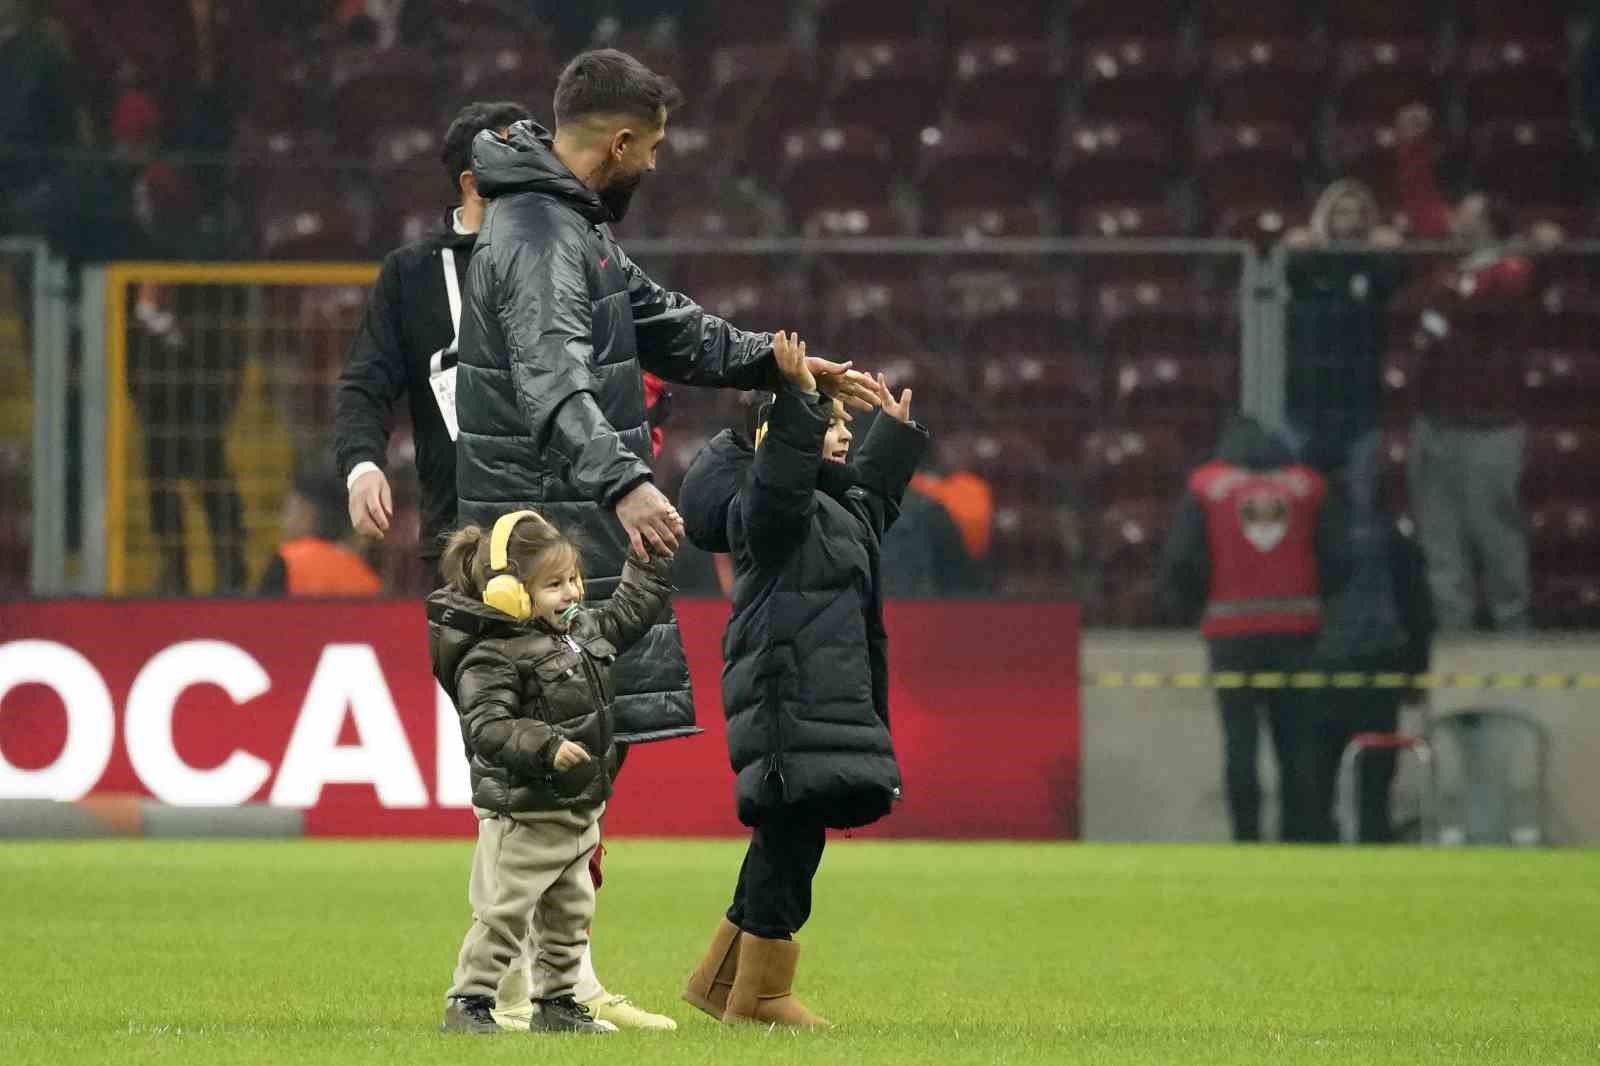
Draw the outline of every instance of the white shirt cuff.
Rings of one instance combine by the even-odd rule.
[[[367,473],[381,470],[373,461],[362,461],[354,466],[347,477],[347,492],[353,489],[354,483]]]

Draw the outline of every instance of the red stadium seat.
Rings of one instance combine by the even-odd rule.
[[[332,108],[335,127],[345,151],[364,151],[373,132],[398,118],[433,115],[438,108],[441,85],[440,68],[429,53],[395,47],[385,52],[347,52],[336,64],[332,79]]]
[[[1600,577],[1600,499],[1550,501],[1532,509],[1528,516],[1529,542],[1535,570],[1540,573],[1583,572]]]
[[[943,81],[938,49],[928,43],[914,38],[842,43],[834,52],[832,77],[827,94],[828,109],[837,118],[875,128],[886,134],[897,148],[910,148],[921,129],[934,119],[935,109],[942,94]]]
[[[1215,236],[1249,241],[1263,248],[1276,244],[1293,228],[1307,224],[1310,214],[1302,201],[1288,203],[1274,202],[1259,204],[1234,204],[1227,207],[1218,216],[1214,228]]]
[[[1326,168],[1331,176],[1359,179],[1371,188],[1381,204],[1390,210],[1398,207],[1397,175],[1398,171],[1397,137],[1391,122],[1376,123],[1344,123],[1336,125],[1329,132],[1326,144]]]
[[[425,169],[438,179],[438,184],[444,185],[444,178],[439,169],[439,157],[442,131],[432,126],[410,124],[379,127],[370,137],[371,153],[374,170],[385,178],[391,171],[417,171]]]
[[[964,238],[970,242],[979,242],[985,238],[1038,237],[1049,235],[1048,219],[1037,207],[1027,204],[1004,205],[1000,204],[949,208],[938,221],[938,235]]]
[[[1177,128],[1191,104],[1188,93],[1193,68],[1175,37],[1109,37],[1088,41],[1077,49],[1075,63],[1079,85],[1079,107],[1089,119],[1120,119],[1148,122],[1166,128]]]
[[[1205,200],[1213,211],[1219,214],[1230,205],[1253,205],[1265,203],[1300,203],[1305,195],[1306,145],[1297,129],[1288,124],[1213,124],[1198,136],[1196,174]]]
[[[1196,14],[1207,35],[1213,39],[1228,37],[1298,36],[1307,31],[1306,16],[1308,5],[1290,0],[1202,0],[1197,6]]]
[[[715,26],[718,40],[734,43],[765,43],[789,37],[796,24],[797,9],[791,0],[705,0],[707,25]]]
[[[1123,500],[1143,498],[1175,500],[1182,489],[1185,475],[1202,458],[1191,443],[1173,426],[1152,425],[1115,427],[1098,430],[1087,437],[1081,455],[1082,471],[1090,485],[1093,498],[1100,507]]]
[[[1026,142],[1004,126],[950,123],[925,129],[921,137],[922,149],[917,171],[917,182],[927,207],[936,220],[949,209],[1023,202],[1038,192],[1042,179],[1038,158]]]
[[[957,122],[991,123],[1009,127],[1020,136],[1029,137],[1056,129],[1065,79],[1060,58],[1048,40],[1022,38],[976,41],[963,44],[955,50],[948,115]]]
[[[1572,423],[1558,426],[1538,426],[1530,429],[1524,464],[1523,485],[1524,501],[1533,506],[1554,500],[1582,498],[1587,499],[1600,498],[1600,426]]]
[[[929,295],[925,285],[915,280],[885,278],[877,280],[842,280],[827,292],[824,303],[828,335],[833,348],[866,358],[875,354],[938,349],[927,323],[930,313]]]
[[[809,125],[818,119],[819,79],[813,58],[792,45],[759,45],[722,46],[711,53],[706,108],[712,124],[746,129],[745,161],[756,173],[773,174],[781,163],[781,131]]]
[[[1060,489],[1065,468],[1059,456],[1051,453],[1055,444],[1026,429],[989,430],[958,430],[940,435],[935,446],[938,465],[950,471],[966,471],[978,474],[994,487],[998,499],[1043,501],[1055,499]]]
[[[1088,424],[1103,405],[1100,375],[1096,365],[1086,358],[1046,352],[1034,354],[984,354],[979,374],[978,393],[986,414],[1010,419],[1035,419],[1042,425],[1068,420],[1076,428]]]
[[[1583,269],[1586,265],[1583,259],[1565,259],[1553,257],[1542,262],[1543,283],[1536,304],[1530,309],[1525,338],[1528,346],[1561,349],[1587,354],[1594,350],[1600,337],[1600,280]]]
[[[683,176],[708,177],[719,172],[725,165],[733,142],[736,138],[735,131],[724,127],[684,124],[675,121],[669,122],[660,154],[663,171],[671,175],[670,182],[678,182]]]
[[[1590,191],[1590,169],[1576,132],[1568,120],[1542,121],[1507,121],[1488,123],[1474,131],[1472,139],[1472,173],[1478,186],[1515,202],[1553,204],[1580,204]]]
[[[1215,120],[1226,123],[1269,123],[1306,124],[1316,117],[1321,106],[1328,65],[1325,52],[1318,46],[1296,38],[1232,37],[1217,41],[1211,48],[1206,75]]]
[[[1469,119],[1475,124],[1497,119],[1567,119],[1571,113],[1565,43],[1558,39],[1516,38],[1474,42],[1467,52],[1465,79],[1465,101]]]
[[[928,5],[914,0],[879,0],[873,3],[862,3],[857,0],[821,0],[816,18],[817,40],[829,48],[842,42],[855,42],[913,35],[920,31],[922,21],[927,17]]]
[[[1600,628],[1600,575],[1589,574],[1536,576],[1533,608],[1536,621],[1539,627],[1587,629]]]
[[[327,63],[313,51],[284,42],[263,43],[252,48],[252,70],[248,72],[249,120],[254,126],[270,128],[301,127],[315,122],[320,111],[319,102],[328,78]]]
[[[1502,0],[1459,0],[1458,13],[1465,23],[1467,31],[1475,36],[1492,37],[1525,36],[1555,38],[1563,36],[1567,29],[1567,19],[1579,5],[1559,0],[1525,3],[1507,3]]]
[[[874,130],[857,126],[826,126],[791,130],[783,138],[783,163],[778,176],[788,209],[794,217],[807,218],[820,209],[847,210],[854,207],[881,208],[888,203],[890,183],[894,176],[890,146]]]
[[[662,233],[672,237],[715,240],[719,239],[763,236],[769,234],[770,224],[760,205],[742,196],[726,193],[722,195],[694,200],[668,208],[662,216]]]
[[[1097,201],[1162,202],[1173,176],[1173,153],[1169,136],[1164,130],[1139,122],[1098,121],[1075,124],[1065,132],[1057,161],[1062,195],[1071,203],[1085,203]]]
[[[1184,236],[1188,230],[1178,212],[1162,201],[1107,201],[1083,204],[1076,212],[1073,231],[1078,236],[1108,238],[1154,237]]]
[[[1077,40],[1123,35],[1136,35],[1150,33],[1152,29],[1165,26],[1175,33],[1178,28],[1175,24],[1172,0],[1069,0],[1069,17],[1072,36]]]
[[[931,424],[937,415],[970,420],[973,409],[972,361],[961,354],[951,356],[929,352],[896,353],[873,355],[871,370],[883,373],[895,392],[908,388],[914,392],[914,409],[929,413]],[[840,352],[841,357],[854,357],[854,352]]]
[[[1003,501],[994,509],[992,558],[1000,575],[1003,594],[1040,597],[1060,593],[1070,585],[1075,565],[1081,554],[1076,520],[1068,509],[1046,503]]]
[[[1336,85],[1337,111],[1340,122],[1389,123],[1402,107],[1420,101],[1437,109],[1443,102],[1441,79],[1446,72],[1438,50],[1426,37],[1365,39],[1344,42],[1338,50]]]
[[[804,236],[813,238],[881,237],[899,235],[904,229],[889,205],[849,202],[840,204],[811,204],[799,219],[799,228]]]
[[[1204,354],[1231,350],[1237,327],[1235,307],[1206,288],[1175,277],[1149,277],[1141,280],[1101,284],[1094,293],[1095,337],[1107,355],[1135,355],[1148,352]]]
[[[1338,0],[1326,5],[1327,27],[1332,40],[1341,41],[1365,38],[1432,37],[1439,27],[1441,4],[1435,0],[1410,0],[1398,3],[1393,0]]]
[[[1564,421],[1600,421],[1600,350],[1554,350],[1544,349],[1529,352],[1525,360],[1526,410],[1534,419]]]
[[[1076,281],[1071,276],[1039,271],[965,269],[942,277],[935,283],[933,299],[934,312],[964,351],[981,347],[981,353],[1054,351],[1065,347],[1070,339],[1067,327],[1078,318]]]
[[[1044,37],[1053,30],[1055,0],[1009,0],[1005,3],[995,3],[991,0],[949,0],[946,4],[946,29],[951,39],[960,40],[983,37],[1027,36]]]
[[[455,90],[460,100],[505,100],[521,102],[537,115],[547,114],[547,103],[552,97],[559,69],[546,50],[530,39],[513,38],[492,47],[469,49],[460,54],[452,65],[460,72]]]
[[[1130,422],[1172,420],[1196,427],[1216,425],[1224,410],[1232,407],[1235,394],[1236,361],[1232,358],[1155,355],[1143,355],[1118,360],[1114,370],[1115,410],[1119,418]]]

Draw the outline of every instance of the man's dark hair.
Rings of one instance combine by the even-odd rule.
[[[471,167],[471,145],[478,133],[486,129],[498,130],[532,117],[527,108],[517,103],[502,100],[502,102],[476,102],[469,104],[460,111],[449,126],[444,139],[441,155],[452,191],[459,196],[459,176]]]
[[[560,75],[554,98],[554,112],[558,126],[601,114],[626,114],[656,123],[664,111],[669,114],[683,102],[683,94],[672,80],[651,70],[631,55],[614,49],[600,49],[581,53],[571,60]]]

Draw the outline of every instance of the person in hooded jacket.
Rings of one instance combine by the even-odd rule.
[[[726,430],[699,452],[684,480],[681,496],[689,539],[704,550],[731,553],[735,569],[732,615],[724,636],[723,698],[739,819],[753,830],[731,906],[684,990],[684,1000],[727,1023],[826,1026],[791,993],[799,952],[792,936],[810,916],[812,882],[824,848],[825,829],[864,826],[886,815],[901,793],[901,778],[890,733],[886,633],[883,620],[880,544],[929,440],[925,430],[910,420],[910,389],[896,400],[880,375],[877,383],[883,415],[876,418],[855,459],[847,461],[852,438],[844,405],[819,393],[804,358],[805,346],[779,332],[773,343],[787,382],[757,418],[754,442]]]
[[[455,397],[459,428],[456,453],[460,521],[484,525],[505,511],[533,507],[581,536],[590,596],[603,601],[616,586],[625,556],[674,552],[682,532],[681,517],[653,481],[644,369],[669,382],[736,389],[772,388],[778,383],[770,334],[744,332],[652,281],[615,243],[608,224],[621,219],[645,173],[653,170],[668,115],[682,98],[674,84],[621,51],[602,49],[575,56],[560,76],[554,99],[555,133],[531,121],[514,123],[504,135],[486,129],[474,141],[472,163],[478,192],[489,201],[465,283]],[[687,665],[675,618],[670,615],[615,665],[615,713],[619,739],[632,744],[696,733]],[[819,388],[865,408],[875,396],[869,378],[843,365],[812,359]]]
[[[1213,671],[1287,673],[1304,669],[1322,628],[1323,600],[1343,583],[1345,531],[1339,500],[1316,469],[1296,462],[1287,444],[1252,418],[1238,416],[1225,429],[1214,460],[1200,466],[1189,477],[1186,492],[1163,551],[1162,582],[1172,608],[1181,617],[1201,616]],[[1259,715],[1265,710],[1279,766],[1282,839],[1292,841],[1314,840],[1316,821],[1310,804],[1306,769],[1312,745],[1313,705],[1307,691],[1288,686],[1217,688],[1224,737],[1225,791],[1235,841],[1260,840],[1260,786],[1257,774]]]
[[[428,598],[429,646],[434,676],[459,711],[480,835],[469,890],[474,918],[461,949],[441,1028],[451,1032],[492,1033],[502,1030],[493,1014],[497,991],[538,923],[534,969],[538,977],[531,1031],[614,1032],[575,998],[596,897],[589,861],[599,845],[600,821],[619,761],[610,713],[609,666],[618,653],[642,639],[666,608],[671,594],[670,558],[628,565],[613,596],[596,608],[584,610],[579,550],[538,512],[523,510],[500,516],[491,532],[469,525],[452,536],[441,563],[448,584]]]

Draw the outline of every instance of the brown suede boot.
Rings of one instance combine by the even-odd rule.
[[[793,996],[792,987],[799,954],[799,945],[793,941],[764,939],[745,932],[740,938],[738,968],[722,1021],[726,1024],[754,1024],[796,1027],[829,1027],[831,1023],[810,1011]]]
[[[689,977],[682,995],[683,1000],[718,1020],[722,1019],[735,978],[739,960],[739,946],[743,933],[739,928],[724,918],[717,929],[705,956]]]

